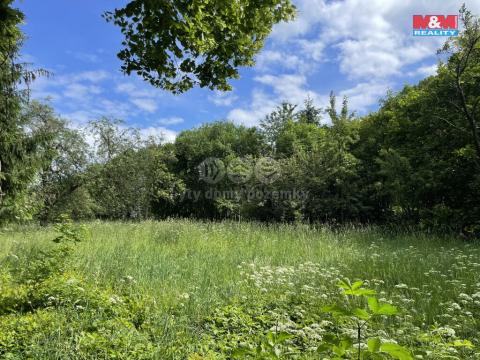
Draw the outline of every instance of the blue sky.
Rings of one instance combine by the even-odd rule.
[[[411,36],[413,14],[456,14],[463,1],[439,0],[337,0],[293,0],[298,9],[297,19],[290,23],[277,25],[262,52],[258,55],[256,67],[241,70],[241,79],[232,82],[234,90],[228,93],[213,92],[206,89],[194,89],[185,94],[175,96],[153,87],[134,76],[125,76],[120,71],[120,62],[116,56],[122,41],[120,30],[100,17],[103,12],[125,4],[127,0],[81,1],[49,0],[23,0],[15,3],[27,15],[23,29],[28,37],[22,52],[25,60],[52,72],[54,76],[37,80],[33,87],[33,97],[41,99],[47,98],[58,113],[77,126],[104,115],[122,119],[129,125],[139,127],[145,135],[163,134],[168,139],[173,139],[178,132],[213,120],[226,119],[250,126],[256,124],[282,100],[300,104],[309,95],[318,106],[325,106],[330,90],[341,96],[348,95],[352,109],[362,115],[377,108],[379,99],[383,97],[388,89],[398,90],[405,84],[412,84],[434,72],[438,59],[434,53],[444,39],[432,37],[421,38]],[[469,0],[466,5],[476,13],[480,13],[480,1]]]

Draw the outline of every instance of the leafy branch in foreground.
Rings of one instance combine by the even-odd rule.
[[[117,54],[123,62],[122,69],[126,74],[136,73],[155,86],[176,93],[181,93],[190,89],[195,85],[221,90],[232,90],[227,80],[239,78],[238,66],[253,66],[254,57],[261,49],[274,24],[293,19],[296,10],[289,0],[271,0],[257,1],[247,0],[237,1],[195,0],[186,2],[177,0],[157,1],[132,0],[125,7],[104,13],[106,20],[120,27],[125,38],[123,42],[124,49]]]

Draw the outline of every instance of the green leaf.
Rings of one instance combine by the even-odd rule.
[[[398,313],[398,309],[394,306],[390,304],[387,303],[380,305],[375,297],[369,297],[368,300],[368,306],[371,311],[376,315],[383,315],[390,316],[395,315]]]
[[[285,342],[287,340],[292,338],[294,336],[290,334],[285,332],[279,332],[281,333],[277,333],[275,337],[275,341],[277,344]]]
[[[280,348],[276,347],[274,350],[274,355],[275,353],[276,358],[280,358],[280,356],[282,352]]]
[[[380,346],[380,351],[388,354],[394,358],[400,360],[413,360],[413,358],[409,350],[397,344],[393,343],[385,343]]]
[[[265,39],[270,33],[274,25],[280,22],[292,20],[295,15],[295,6],[288,0],[272,0],[264,2],[242,1],[192,1],[186,2],[182,0],[156,1],[131,1],[123,8],[119,8],[105,14],[105,19],[120,27],[125,40],[121,43],[125,46],[117,55],[123,63],[121,68],[128,74],[137,73],[152,85],[176,93],[181,93],[195,86],[207,87],[213,90],[230,90],[231,86],[228,81],[239,77],[239,67],[253,65],[256,55],[263,47]],[[177,59],[187,60],[189,64],[178,69]]]
[[[347,337],[345,337],[341,339],[339,347],[344,350],[348,350],[349,349],[353,346],[353,342],[351,338]]]
[[[376,294],[375,290],[371,289],[361,288],[362,289],[352,290],[346,290],[343,292],[347,295],[358,296],[369,296],[374,295]]]
[[[474,346],[471,341],[467,340],[455,340],[452,344],[451,342],[451,346],[458,347],[463,347],[470,348],[470,349],[474,347]]]
[[[346,337],[341,339],[338,346],[336,345],[332,347],[332,351],[338,356],[341,358],[346,354],[348,350],[352,348],[353,344],[353,340],[347,337]]]
[[[272,345],[275,344],[275,336],[273,332],[268,332],[266,336],[266,341],[267,339],[268,344]]]
[[[340,341],[338,337],[333,334],[329,333],[328,333],[323,336],[323,341],[324,343],[332,345],[332,344],[337,345],[338,345]]]
[[[231,354],[231,357],[239,357],[244,358],[244,357],[249,355],[253,355],[252,351],[250,349],[246,348],[240,348],[233,350]]]
[[[381,344],[381,342],[379,338],[372,338],[368,340],[368,348],[370,352],[375,353],[379,352]]]
[[[390,316],[395,315],[398,313],[398,309],[394,306],[390,304],[382,304],[379,309],[374,313],[380,315],[385,315]]]
[[[377,298],[373,297],[369,297],[368,300],[368,306],[370,310],[375,314],[379,307],[379,304]]]
[[[352,314],[358,318],[362,319],[363,320],[368,320],[370,319],[370,315],[366,310],[359,308],[355,308],[352,312]]]
[[[358,281],[354,282],[351,286],[351,289],[354,290],[361,288],[361,286],[362,286],[364,282],[362,281]]]
[[[332,346],[331,344],[327,343],[323,343],[317,347],[317,352],[320,353],[326,352],[330,350]]]
[[[345,280],[340,280],[338,284],[339,287],[345,290],[351,289],[352,287],[350,281],[347,279],[343,279]]]
[[[322,307],[322,312],[329,313],[336,316],[340,315],[347,316],[351,315],[351,314],[348,310],[344,309],[339,306],[335,304],[333,305],[331,305]]]
[[[342,357],[346,352],[344,348],[342,347],[337,346],[333,346],[332,351],[337,355],[340,357]]]

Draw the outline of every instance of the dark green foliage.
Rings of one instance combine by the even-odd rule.
[[[209,191],[220,190],[237,190],[236,184],[228,180],[225,175],[219,183],[212,185],[200,180],[199,166],[205,159],[216,158],[222,161],[226,166],[236,158],[249,157],[256,158],[264,151],[265,145],[259,132],[254,128],[246,128],[242,126],[237,126],[229,122],[215,122],[196,129],[182,132],[177,138],[174,146],[177,160],[176,171],[183,180],[187,190],[194,192],[200,192],[202,196],[199,200],[185,198],[181,203],[180,216],[193,216],[203,218],[217,218],[222,216],[222,204],[212,198],[208,200],[206,195]]]
[[[305,101],[304,104],[304,109],[299,112],[297,116],[298,116],[299,121],[302,122],[309,124],[320,125],[321,119],[322,109],[318,108],[314,106],[313,101],[309,96]]]
[[[167,216],[174,212],[168,206],[173,206],[184,188],[183,182],[170,170],[177,161],[168,146],[150,145],[144,148],[136,150],[129,149],[102,165],[97,164],[90,167],[87,175],[89,179],[88,186],[91,195],[97,206],[96,215],[103,218],[130,219],[145,219],[154,215]]]
[[[31,79],[24,67],[15,63],[22,37],[18,27],[23,14],[11,9],[11,1],[3,1],[1,50],[3,59],[0,75],[2,103],[0,129],[0,220],[34,217],[43,222],[50,222],[65,212],[75,219],[136,219],[176,217],[253,219],[263,221],[300,221],[336,224],[354,222],[420,226],[424,229],[454,230],[468,237],[480,234],[480,144],[479,140],[480,88],[480,21],[462,6],[460,13],[464,28],[459,37],[447,41],[441,52],[449,56],[438,67],[437,74],[395,93],[388,93],[377,111],[360,118],[350,111],[345,97],[339,111],[333,92],[325,109],[317,108],[309,98],[300,109],[295,104],[283,103],[261,121],[258,128],[248,128],[228,122],[215,122],[181,132],[173,144],[164,144],[162,139],[142,139],[139,130],[128,127],[120,120],[103,117],[90,123],[87,131],[94,137],[95,149],[89,148],[81,131],[73,130],[45,104],[25,103],[25,94],[17,89],[19,81]],[[228,79],[236,76],[237,67],[250,63],[274,24],[292,16],[293,8],[289,1],[243,2],[196,1],[187,3],[176,1],[138,1],[105,15],[124,30],[126,48],[120,53],[126,73],[137,72],[155,85],[174,91],[184,91],[195,85],[226,89]],[[183,77],[177,77],[180,68]]]
[[[279,135],[288,122],[294,120],[296,116],[295,110],[297,106],[286,102],[284,102],[279,106],[270,114],[260,121],[260,130],[264,137],[267,143],[273,151],[277,151],[275,147],[277,144]]]
[[[96,158],[97,162],[104,163],[110,161],[116,156],[121,154],[128,150],[132,149],[134,150],[138,149],[141,143],[139,131],[137,129],[126,127],[122,120],[109,118],[104,116],[97,120],[90,122],[88,130],[95,137],[96,153]]]
[[[360,130],[360,140],[354,152],[365,166],[366,181],[365,194],[370,193],[370,204],[384,213],[389,212],[398,218],[421,223],[428,227],[435,226],[455,227],[466,230],[479,220],[478,193],[474,191],[478,183],[479,169],[476,164],[476,156],[473,143],[467,133],[458,129],[465,120],[461,114],[451,110],[450,98],[453,94],[444,87],[449,82],[440,74],[425,80],[416,86],[404,88],[398,95],[387,98],[379,111],[369,116],[362,122]],[[445,99],[440,104],[438,98]]]
[[[460,19],[464,27],[461,37],[451,39],[445,43],[443,47],[439,52],[448,54],[450,56],[446,64],[439,69],[439,75],[444,78],[446,86],[450,87],[451,95],[449,99],[450,105],[454,107],[463,117],[463,121],[459,124],[453,125],[460,129],[466,130],[471,136],[471,141],[475,148],[477,157],[477,166],[480,166],[478,162],[480,158],[480,92],[479,88],[480,54],[480,18],[472,14],[463,4],[460,10]]]
[[[37,178],[30,190],[29,195],[35,200],[36,216],[43,222],[53,221],[63,213],[67,213],[76,219],[91,218],[93,214],[94,205],[90,196],[85,187],[86,177],[84,173],[89,161],[89,148],[82,134],[77,130],[71,129],[66,121],[58,117],[50,106],[34,101],[25,106],[23,114],[31,132],[50,139],[48,143],[37,149],[37,153],[43,153],[43,157],[48,159],[37,174]]]
[[[37,172],[48,158],[48,150],[45,154],[50,139],[49,135],[41,132],[27,133],[28,119],[22,116],[22,107],[27,99],[28,93],[24,90],[19,89],[19,83],[29,83],[35,76],[35,72],[29,72],[24,64],[18,63],[19,51],[22,42],[23,36],[18,27],[23,20],[23,14],[11,6],[12,0],[1,0],[0,5],[0,222],[10,219],[21,219],[28,218],[32,211],[29,201],[26,197],[26,191]]]
[[[341,115],[337,115],[335,108],[335,97],[331,95],[331,108],[327,110],[332,122],[332,126],[319,126],[319,121],[307,120],[319,112],[307,100],[304,108],[285,121],[281,129],[276,136],[276,155],[280,160],[282,175],[274,185],[277,190],[286,189],[294,189],[309,195],[303,200],[276,202],[272,203],[272,207],[279,216],[271,216],[279,220],[299,220],[337,222],[359,220],[362,210],[362,205],[358,199],[356,182],[358,169],[358,160],[351,154],[351,148],[357,140],[358,136],[357,124],[353,121],[353,116],[348,113],[347,105],[345,100]]]
[[[238,68],[242,66],[253,66],[254,57],[263,46],[266,38],[270,33],[274,24],[292,19],[296,10],[289,0],[250,1],[194,0],[189,2],[174,0],[132,0],[124,7],[105,14],[106,19],[120,27],[125,38],[122,44],[125,48],[117,55],[123,62],[122,69],[126,74],[136,73],[155,86],[177,93],[186,91],[196,85],[213,89],[231,90],[228,80],[239,77]]]

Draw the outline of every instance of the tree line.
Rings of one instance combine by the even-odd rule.
[[[440,51],[446,60],[439,63],[437,73],[396,93],[387,92],[377,111],[361,117],[351,112],[346,97],[340,105],[333,93],[326,109],[317,108],[309,98],[302,104],[282,103],[255,127],[246,127],[227,121],[216,121],[180,133],[172,144],[158,139],[141,137],[138,129],[129,128],[119,120],[105,117],[91,121],[85,129],[74,129],[47,104],[29,100],[24,85],[43,71],[28,71],[26,65],[16,62],[23,37],[17,27],[24,15],[9,6],[9,1],[3,1],[0,44],[0,122],[0,220],[5,221],[32,220],[47,223],[66,213],[75,219],[160,219],[170,217],[191,217],[205,219],[249,219],[263,221],[294,221],[340,223],[347,222],[420,225],[425,228],[452,229],[468,234],[479,234],[480,223],[480,20],[463,7],[459,15],[465,27],[459,37],[448,40]],[[215,182],[205,180],[205,171],[224,171],[228,174]],[[258,163],[275,178],[271,182],[254,175]],[[218,194],[246,194],[253,191],[264,196],[207,196],[213,189]],[[284,196],[287,192],[306,196]]]

